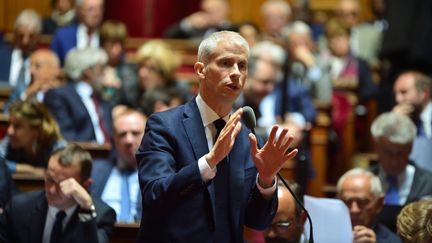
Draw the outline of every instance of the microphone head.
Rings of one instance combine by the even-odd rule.
[[[243,121],[247,128],[253,131],[255,129],[256,125],[256,120],[254,112],[252,108],[248,106],[244,106],[243,108],[243,112],[242,117]]]

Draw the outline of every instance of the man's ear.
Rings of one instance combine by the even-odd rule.
[[[204,63],[200,62],[196,62],[194,65],[194,68],[195,72],[201,80],[205,78],[205,67]]]

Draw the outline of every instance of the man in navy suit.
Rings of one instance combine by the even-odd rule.
[[[24,9],[18,16],[14,24],[13,41],[12,46],[6,43],[0,43],[0,82],[14,87],[19,84],[26,86],[30,81],[30,60],[28,58],[37,47],[38,41],[42,26],[40,17],[34,10],[28,9]]]
[[[257,147],[257,138],[241,123],[242,107],[232,113],[233,104],[242,91],[247,76],[249,48],[247,43],[238,33],[227,31],[213,33],[201,43],[198,50],[198,62],[193,66],[200,83],[198,96],[184,105],[167,111],[152,114],[147,121],[145,134],[136,155],[142,196],[142,211],[141,225],[137,242],[243,242],[243,226],[264,230],[270,223],[275,213],[277,204],[276,188],[276,175],[285,161],[295,156],[297,149],[287,152],[294,138],[287,131],[274,125],[267,142],[261,149]]]
[[[58,29],[54,36],[50,47],[57,53],[62,63],[63,63],[67,53],[73,48],[95,47],[93,48],[100,47],[98,30],[102,22],[104,9],[104,0],[77,0],[76,3],[76,12],[79,21],[77,23]]]
[[[122,106],[116,106],[113,110],[113,142],[114,140],[115,157],[110,160],[94,160],[92,174],[93,184],[91,188],[92,195],[100,198],[115,210],[117,214],[117,222],[132,222],[139,221],[141,214],[141,198],[138,177],[137,162],[136,164],[135,153],[139,146],[144,133],[146,119],[142,113],[136,110]]]
[[[92,158],[89,153],[77,145],[71,144],[54,152],[50,158],[45,176],[45,190],[23,193],[14,197],[6,207],[4,213],[0,215],[0,242],[26,243],[31,242],[54,243],[62,242],[66,243],[89,242],[108,243],[109,237],[113,228],[116,216],[114,210],[101,201],[91,197],[87,190],[91,183]]]
[[[71,81],[65,85],[50,90],[45,94],[44,103],[48,108],[55,118],[60,128],[62,134],[67,141],[76,141],[95,142],[99,144],[110,143],[111,125],[111,105],[100,97],[100,86],[99,84],[103,69],[103,65],[107,62],[107,55],[102,49],[96,48],[85,48],[83,49],[73,49],[68,53],[64,69]]]

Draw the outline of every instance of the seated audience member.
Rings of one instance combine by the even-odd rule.
[[[426,200],[422,200],[408,204],[401,211],[397,218],[397,233],[402,239],[404,243],[423,243],[432,242],[432,202],[431,198]]]
[[[306,219],[306,213],[297,203],[294,198],[285,186],[280,182],[278,182],[278,206],[276,214],[270,226],[265,230],[264,234],[266,243],[271,243],[284,242],[295,243],[308,242],[307,237],[304,233],[304,226]],[[303,203],[303,190],[297,183],[288,183],[291,189],[299,200]]]
[[[264,24],[263,35],[264,39],[267,39],[281,45],[284,45],[285,41],[284,33],[289,29],[289,25],[291,20],[291,16],[292,12],[289,3],[283,0],[268,0],[263,2],[261,6],[261,11],[262,19]]]
[[[431,78],[422,73],[414,71],[408,71],[399,75],[394,84],[394,92],[397,104],[392,110],[395,112],[407,115],[411,118],[416,125],[417,129],[417,135],[415,138],[412,150],[410,157],[416,165],[432,172],[432,167],[431,163],[432,159],[432,150],[430,149],[432,146],[432,109],[431,88],[432,82]]]
[[[41,20],[38,14],[33,9],[24,9],[16,18],[13,30],[13,38],[12,45],[4,44],[0,45],[0,84],[7,84],[13,87],[18,85],[27,86],[30,81],[30,70],[29,57],[36,48],[38,43],[39,37],[41,30]]]
[[[0,157],[6,159],[7,165],[11,172],[37,174],[42,175],[47,165],[49,157],[53,151],[65,145],[58,126],[55,120],[44,105],[40,103],[32,101],[18,101],[10,107],[10,118],[9,125],[7,129],[7,136],[0,142]]]
[[[12,197],[16,190],[14,182],[11,177],[10,171],[8,170],[5,159],[1,157],[0,158],[0,216],[3,212],[3,210],[5,206],[10,199]]]
[[[181,20],[181,22],[174,25],[168,28],[164,35],[166,38],[170,38],[193,39],[193,38],[200,39],[204,38],[215,32],[223,30],[236,30],[236,28],[229,20],[230,8],[229,3],[225,0],[202,0],[201,5],[201,10],[190,15]]]
[[[384,194],[382,188],[380,179],[369,171],[360,168],[356,168],[348,171],[340,178],[337,184],[337,195],[347,206],[349,210],[353,229],[353,235],[354,243],[361,242],[368,243],[366,242],[394,243],[401,242],[397,235],[380,223],[376,222],[376,217],[381,210],[384,202]]]
[[[148,116],[155,112],[161,112],[180,105],[184,103],[176,90],[167,88],[156,88],[150,92],[146,92],[142,98],[140,102],[140,108],[145,115]]]
[[[90,175],[92,168],[92,159],[89,153],[77,145],[71,144],[54,152],[50,158],[45,176],[45,190],[25,193],[13,197],[0,217],[0,242],[13,242],[17,243],[32,242],[103,242],[108,243],[109,239],[116,217],[114,210],[100,200],[91,197],[87,190],[91,183]]]
[[[63,64],[67,53],[74,48],[82,49],[80,48],[91,47],[95,48],[100,47],[99,28],[102,23],[104,8],[104,0],[76,0],[75,3],[76,13],[78,21],[71,25],[58,29],[55,34],[51,43],[51,49],[57,53],[57,54]]]
[[[9,106],[14,102],[18,100],[28,100],[28,99],[40,102],[43,102],[44,94],[50,89],[58,87],[63,81],[61,78],[61,71],[60,62],[57,56],[53,51],[46,49],[38,49],[31,54],[30,60],[31,80],[28,86],[16,86],[11,93],[7,102],[4,108],[4,112],[8,113]]]
[[[330,104],[332,92],[331,82],[329,76],[329,69],[320,62],[319,55],[320,54],[315,45],[312,35],[312,30],[305,22],[299,21],[295,21],[290,26],[289,30],[285,32],[287,44],[287,49],[289,58],[288,63],[288,70],[290,79],[294,80],[305,87],[311,94],[314,99],[326,104]]]
[[[259,28],[254,22],[248,21],[247,21],[240,23],[238,26],[238,32],[248,43],[250,48],[252,48],[255,44],[261,40],[261,33]]]
[[[102,75],[103,67],[107,61],[107,55],[102,49],[96,48],[85,48],[83,49],[73,49],[67,55],[64,69],[71,82],[57,88],[49,90],[45,95],[44,102],[56,119],[59,125],[62,134],[67,141],[74,141],[95,142],[99,144],[110,143],[111,125],[111,108],[110,104],[101,98],[101,87],[100,80]]]
[[[109,161],[103,160],[94,160],[92,174],[93,184],[91,188],[92,195],[100,198],[117,212],[117,222],[132,222],[139,221],[141,214],[141,196],[138,178],[137,164],[135,158],[135,152],[138,148],[144,133],[146,119],[141,112],[122,106],[117,106],[113,111],[113,127],[114,133],[113,137],[116,156]]]
[[[371,132],[375,142],[376,149],[378,156],[378,165],[371,165],[371,171],[380,177],[385,192],[384,207],[378,217],[378,221],[382,222],[395,232],[396,217],[403,205],[432,195],[432,173],[418,167],[410,162],[409,157],[414,139],[416,135],[416,127],[409,117],[392,112],[388,112],[382,114],[375,119],[371,127]]]
[[[350,45],[350,51],[353,55],[363,59],[371,66],[379,66],[379,57],[378,57],[381,47],[381,41],[382,37],[381,30],[373,25],[369,23],[363,22],[363,24],[360,20],[360,1],[356,0],[340,0],[336,7],[336,13],[339,19],[348,29],[350,33],[349,39]]]
[[[74,0],[50,0],[52,10],[51,15],[43,19],[43,24],[42,33],[50,35],[54,34],[58,28],[64,27],[73,24],[75,20],[75,16]]]
[[[106,100],[112,101],[112,103],[115,103],[115,96],[118,95],[118,91],[125,82],[128,85],[137,83],[137,67],[126,61],[126,55],[125,42],[128,34],[126,25],[120,21],[108,20],[103,23],[100,30],[100,37],[101,47],[105,50],[108,55],[108,60],[107,65],[104,70],[103,81],[103,91],[102,93]]]
[[[181,97],[183,103],[191,98],[189,97],[191,96],[189,87],[184,83],[180,82],[175,79],[175,72],[180,64],[180,58],[176,52],[166,43],[160,40],[151,40],[142,45],[137,52],[138,74],[138,83],[124,83],[120,91],[118,104],[122,104],[139,109],[142,108],[140,103],[145,94],[157,88],[165,88],[177,90]]]

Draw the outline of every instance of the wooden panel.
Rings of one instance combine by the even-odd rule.
[[[113,230],[109,243],[114,243],[135,242],[135,240],[139,230],[139,224],[135,223],[130,224],[120,223],[116,223],[113,229]]]
[[[51,10],[50,5],[50,0],[36,0],[38,1],[30,0],[0,0],[3,4],[0,8],[0,15],[2,15],[0,18],[0,29],[8,31],[12,31],[14,23],[16,18],[21,11],[27,8],[31,8],[38,12],[42,16],[48,16]],[[3,10],[2,12],[2,8],[4,8]],[[2,20],[3,17],[3,22]]]

